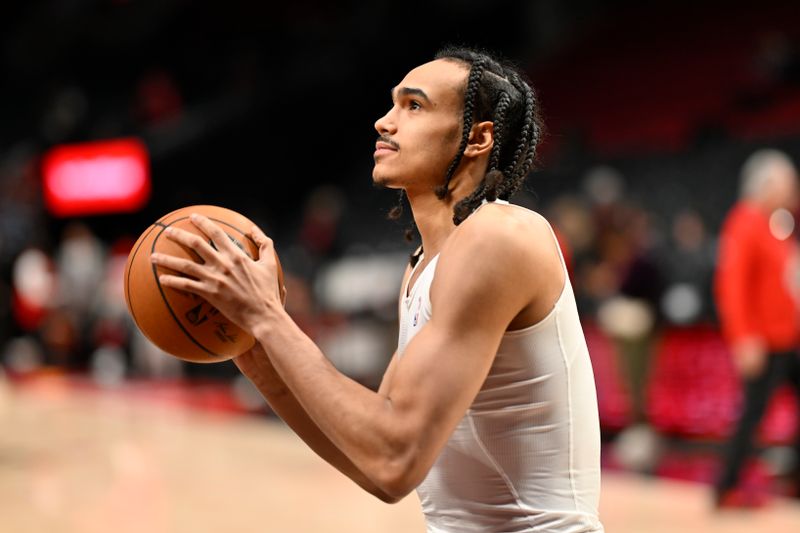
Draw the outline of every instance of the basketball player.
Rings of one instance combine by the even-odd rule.
[[[540,215],[505,201],[519,188],[532,165],[541,130],[536,95],[518,71],[482,53],[461,49],[444,49],[433,61],[414,68],[391,92],[392,108],[374,124],[378,133],[373,180],[406,193],[423,245],[405,274],[400,297],[400,331],[398,348],[376,393],[340,374],[284,311],[279,295],[272,242],[255,227],[251,235],[260,246],[260,261],[251,261],[209,219],[197,216],[192,219],[214,244],[176,228],[169,237],[197,251],[205,264],[156,255],[154,261],[183,275],[163,275],[162,284],[201,295],[257,339],[260,347],[234,360],[240,369],[256,385],[278,414],[321,456],[369,492],[390,503],[417,489],[429,532],[602,532],[597,511],[600,482],[598,415],[592,369],[565,266],[551,228]]]

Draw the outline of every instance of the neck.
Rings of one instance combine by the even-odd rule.
[[[779,207],[773,202],[768,201],[768,199],[759,197],[749,198],[750,199],[745,200],[750,206],[768,215],[770,214]]]
[[[463,179],[467,176],[457,174],[451,181],[450,188],[450,194],[443,200],[437,197],[433,190],[415,191],[407,189],[406,192],[416,225],[420,233],[425,256],[429,259],[438,254],[444,243],[456,227],[453,221],[453,209],[456,204],[471,193],[480,181],[475,179]]]
[[[431,191],[426,194],[415,194],[407,192],[408,198],[416,225],[421,237],[425,257],[429,259],[438,254],[443,244],[456,227],[452,220],[454,203],[450,200],[441,200]]]

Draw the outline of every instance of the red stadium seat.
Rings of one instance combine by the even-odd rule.
[[[611,341],[600,329],[597,325],[590,322],[584,322],[584,333],[592,362],[595,378],[601,427],[605,430],[615,431],[623,428],[629,424],[631,412],[630,397],[620,373],[614,347]]]
[[[738,418],[741,401],[741,385],[732,365],[729,352],[716,328],[709,326],[667,329],[657,344],[648,385],[648,415],[653,426],[660,431],[671,435],[719,440],[725,438],[732,432]],[[782,389],[772,398],[759,432],[760,439],[763,444],[790,443],[797,426],[797,402],[790,390]]]

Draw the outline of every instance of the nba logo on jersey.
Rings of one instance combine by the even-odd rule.
[[[417,301],[416,310],[413,317],[412,322],[412,327],[416,327],[418,323],[418,320],[420,311],[421,303],[421,298],[417,298]]]

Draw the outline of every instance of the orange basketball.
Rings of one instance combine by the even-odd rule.
[[[202,214],[219,225],[233,242],[255,261],[258,257],[259,249],[248,233],[254,224],[243,215],[222,207],[200,205],[183,208],[172,212],[160,219],[145,230],[134,245],[128,257],[124,275],[125,298],[132,317],[143,334],[165,352],[187,361],[205,363],[225,361],[241,354],[253,347],[255,339],[228,319],[200,296],[162,286],[159,281],[159,275],[174,272],[150,262],[151,253],[163,253],[200,261],[196,253],[167,238],[163,233],[167,227],[176,227],[203,236],[203,233],[188,219],[192,213]],[[283,273],[278,262],[278,282],[283,287]]]

